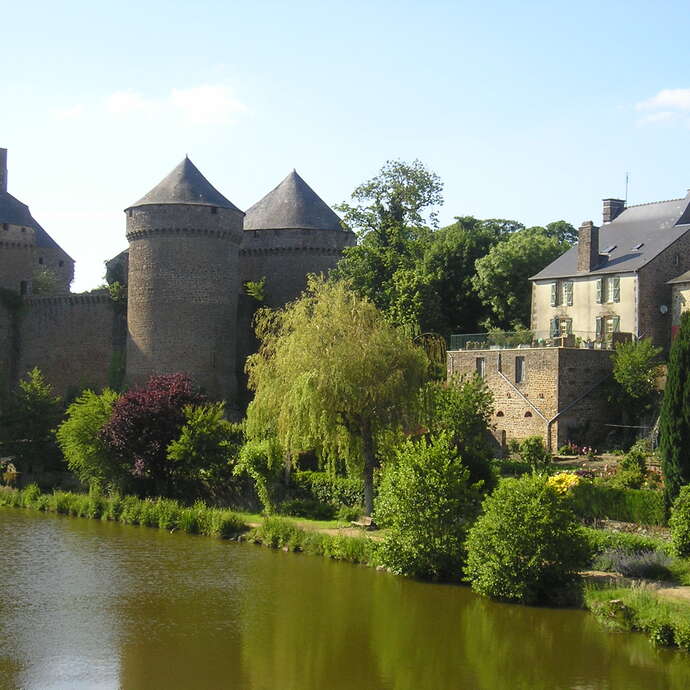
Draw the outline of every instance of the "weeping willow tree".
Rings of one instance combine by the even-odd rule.
[[[391,325],[371,302],[356,295],[345,284],[311,276],[303,296],[280,311],[260,310],[255,319],[255,329],[261,344],[258,353],[248,358],[246,367],[250,387],[256,394],[247,412],[247,434],[251,438],[277,437],[285,451],[295,458],[300,451],[313,448],[322,459],[345,458],[349,470],[361,473],[364,483],[365,511],[370,515],[373,505],[373,472],[376,465],[376,440],[381,431],[400,428],[415,421],[418,410],[419,388],[426,379],[428,360],[423,349],[415,345],[405,333]]]

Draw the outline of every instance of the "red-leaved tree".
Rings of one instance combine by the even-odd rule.
[[[206,402],[207,398],[193,389],[191,380],[185,373],[152,376],[144,388],[130,390],[116,401],[110,421],[101,429],[101,436],[123,468],[136,478],[150,479],[157,494],[165,494],[175,489],[179,482],[186,478],[185,469],[167,459],[167,449],[170,443],[178,438],[185,421],[184,407],[188,405],[198,405]]]

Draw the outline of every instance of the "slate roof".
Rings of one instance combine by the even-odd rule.
[[[156,204],[178,204],[210,206],[229,209],[241,212],[237,207],[213,187],[187,156],[183,161],[179,164],[157,185],[138,201],[127,208]]]
[[[244,222],[244,230],[287,229],[306,229],[343,231],[341,220],[335,213],[297,173],[294,169],[279,185],[247,210]]]
[[[577,276],[627,272],[636,272],[666,249],[690,229],[690,192],[684,198],[638,205],[628,207],[612,222],[602,225],[599,230],[599,251],[602,256],[600,263],[589,273],[577,272],[578,247],[574,246],[537,274],[531,277],[531,280],[562,278]],[[603,253],[609,247],[615,247],[609,253]]]
[[[14,225],[30,227],[34,229],[35,233],[35,242],[37,247],[44,247],[58,249],[64,253],[71,261],[72,259],[42,227],[33,217],[27,205],[19,201],[9,193],[0,193],[0,223],[8,223]]]
[[[667,281],[667,284],[684,283],[690,282],[690,271],[686,271],[686,272],[676,277],[671,280]]]

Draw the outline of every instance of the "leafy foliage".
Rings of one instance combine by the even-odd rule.
[[[531,286],[529,278],[561,255],[570,246],[565,242],[549,234],[542,228],[536,227],[519,230],[511,234],[509,238],[497,244],[483,257],[475,261],[476,273],[474,285],[481,300],[491,308],[491,323],[502,328],[509,328],[516,323],[525,325],[530,323],[531,297]]]
[[[690,556],[690,485],[685,485],[680,491],[673,504],[669,525],[671,529],[672,541],[675,553],[679,556]]]
[[[124,468],[115,460],[100,432],[110,419],[118,395],[107,388],[101,395],[87,389],[68,407],[66,420],[58,428],[56,436],[69,468],[83,483],[97,490],[119,485],[125,476]]]
[[[575,490],[573,500],[573,508],[578,516],[588,520],[601,519],[610,519],[649,525],[664,525],[666,521],[666,514],[663,494],[659,491],[647,489],[634,489],[611,485],[600,481],[582,481]]]
[[[59,278],[54,271],[47,267],[43,266],[34,270],[32,277],[32,294],[37,296],[54,295],[62,290],[62,284]]]
[[[470,472],[464,465],[449,435],[440,435],[427,440],[407,441],[398,448],[395,461],[384,465],[379,494],[376,504],[376,520],[389,528],[380,552],[381,562],[395,572],[430,579],[452,580],[460,578],[465,556],[464,542],[468,530],[478,512],[481,493],[478,486],[470,484]]]
[[[256,438],[248,440],[240,449],[234,469],[234,474],[238,476],[244,474],[248,475],[253,480],[258,497],[266,514],[270,514],[274,511],[276,502],[277,484],[279,480],[279,474],[284,465],[282,449],[274,436],[262,439]]]
[[[110,421],[101,429],[101,438],[111,450],[118,462],[133,476],[141,480],[150,480],[157,494],[164,495],[179,488],[179,484],[188,478],[188,466],[168,459],[168,448],[173,441],[177,440],[183,427],[188,420],[184,409],[190,405],[199,405],[204,401],[204,397],[192,389],[191,381],[186,374],[171,374],[151,377],[146,387],[128,391],[115,401]]]
[[[468,558],[465,573],[475,591],[496,599],[532,603],[547,601],[561,590],[574,584],[579,580],[578,572],[587,564],[589,557],[588,545],[578,526],[567,498],[560,496],[540,475],[502,480],[492,495],[485,499],[482,514],[469,532],[467,543]]]
[[[14,456],[17,469],[21,472],[31,471],[39,468],[46,469],[56,469],[61,467],[61,458],[55,439],[54,432],[62,417],[62,407],[60,398],[56,396],[52,387],[45,379],[38,368],[33,368],[19,383],[18,389],[10,396],[0,420],[0,439],[3,455]]]
[[[304,498],[310,498],[324,504],[330,504],[336,507],[342,505],[350,507],[360,507],[363,502],[363,483],[361,479],[353,477],[344,477],[336,476],[328,472],[301,471],[292,474],[292,481],[299,495]]]
[[[491,461],[493,454],[489,439],[489,429],[493,406],[493,397],[484,380],[479,377],[474,377],[467,379],[452,377],[447,383],[431,382],[423,389],[425,416],[424,423],[432,434],[445,432],[461,458],[464,465],[469,469],[471,483],[483,481],[485,489],[491,490],[495,486],[496,480]]]
[[[415,346],[402,331],[391,326],[371,302],[358,296],[341,282],[326,282],[321,278],[311,277],[304,295],[279,311],[261,310],[256,317],[256,331],[261,343],[260,351],[246,360],[250,387],[256,392],[247,412],[247,434],[250,439],[263,439],[275,435],[283,449],[293,457],[305,449],[314,449],[324,459],[346,458],[350,471],[361,473],[364,482],[365,508],[370,512],[373,504],[373,471],[376,465],[376,434],[384,429],[398,428],[415,416],[418,404],[417,392],[426,375],[427,359],[422,349]]]
[[[626,577],[662,580],[672,580],[672,574],[670,567],[672,560],[667,553],[657,550],[651,551],[647,550],[631,552],[626,549],[610,549],[598,555],[594,562],[595,569],[619,573]]]
[[[519,455],[521,460],[531,466],[533,470],[541,470],[548,469],[552,461],[552,455],[547,449],[541,436],[531,436],[521,440],[519,448]]]
[[[613,358],[613,376],[627,396],[635,400],[644,400],[654,393],[656,379],[659,373],[659,365],[658,358],[663,348],[654,347],[651,338],[645,338],[637,341],[619,344],[616,348]]]

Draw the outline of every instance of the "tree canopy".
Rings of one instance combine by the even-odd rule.
[[[278,311],[260,310],[255,318],[255,328],[261,344],[259,352],[248,358],[246,367],[250,386],[256,394],[247,411],[247,436],[258,440],[275,434],[285,451],[294,458],[302,450],[313,449],[324,459],[346,458],[351,469],[361,471],[365,486],[365,510],[370,514],[373,503],[373,471],[376,464],[377,433],[382,430],[400,428],[414,418],[419,402],[418,390],[426,378],[428,361],[423,349],[416,346],[404,332],[390,324],[372,302],[359,296],[342,282],[325,280],[311,276],[302,297]]]

